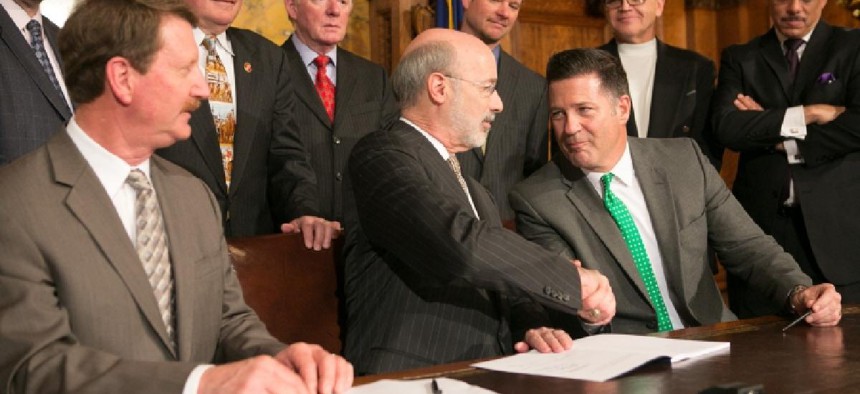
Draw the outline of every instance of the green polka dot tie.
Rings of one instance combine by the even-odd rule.
[[[604,190],[604,204],[617,225],[631,253],[636,267],[644,283],[653,306],[656,312],[659,331],[671,331],[673,327],[654,275],[650,261],[638,230],[634,223],[633,219],[625,205],[610,189],[610,184],[614,176],[611,172],[600,177]]]

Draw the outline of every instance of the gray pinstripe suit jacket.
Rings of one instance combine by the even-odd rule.
[[[549,138],[548,131],[547,84],[543,77],[523,65],[505,52],[501,50],[498,71],[498,80],[497,89],[504,106],[503,111],[498,114],[488,137],[485,154],[478,148],[457,154],[464,174],[479,180],[481,184],[489,190],[496,203],[502,220],[513,219],[514,215],[508,203],[508,193],[514,185],[538,169],[547,162]]]
[[[0,161],[0,165],[9,162],[41,145],[55,132],[61,129],[71,117],[71,112],[61,94],[55,89],[39,63],[31,47],[18,30],[4,8],[0,6],[0,96]],[[50,42],[56,57],[60,59],[57,42],[58,27],[48,19],[43,17],[43,28],[46,39]]]
[[[344,220],[344,182],[347,161],[352,148],[360,138],[373,131],[384,128],[397,119],[399,115],[388,78],[382,67],[353,54],[341,48],[337,49],[338,64],[336,68],[337,76],[335,118],[333,124],[328,117],[313,83],[291,38],[284,42],[282,48],[286,51],[290,66],[296,76],[293,80],[297,99],[294,118],[299,128],[302,142],[309,155],[312,168],[315,172],[317,184],[316,207],[309,202],[305,207],[303,214],[310,214],[332,220]]]
[[[360,374],[383,372],[511,353],[513,343],[509,318],[521,317],[520,300],[527,308],[535,303],[523,299],[531,298],[548,307],[573,314],[582,303],[577,270],[568,260],[547,252],[501,226],[497,210],[485,189],[472,178],[466,177],[470,192],[481,219],[476,218],[466,196],[448,165],[425,137],[404,122],[396,122],[391,129],[370,134],[357,144],[350,158],[349,167],[361,227],[350,229],[347,242],[355,243],[353,252],[348,255],[345,270],[345,294],[348,317],[345,354]],[[524,324],[541,325],[544,321],[530,320]]]

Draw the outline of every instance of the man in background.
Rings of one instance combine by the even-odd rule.
[[[643,333],[672,330],[736,319],[724,304],[708,264],[708,245],[712,246],[729,272],[741,275],[770,299],[799,316],[810,308],[813,312],[805,321],[816,326],[834,326],[841,318],[840,296],[829,283],[811,286],[810,278],[803,274],[790,256],[752,222],[694,142],[688,139],[628,139],[626,131],[631,105],[625,73],[619,60],[598,49],[573,49],[553,55],[547,67],[551,119],[561,154],[513,190],[510,199],[517,213],[517,229],[523,236],[562,256],[582,261],[582,265],[606,275],[618,300],[618,311],[611,328],[617,333]]]
[[[50,136],[65,126],[72,114],[72,108],[65,86],[57,44],[58,26],[40,14],[40,0],[0,0],[0,90],[4,98],[0,103],[0,165],[10,162],[42,145]]]
[[[309,247],[328,247],[339,226],[316,217],[300,215],[299,208],[307,204],[304,200],[314,198],[315,177],[310,167],[293,118],[295,106],[291,71],[282,50],[258,34],[247,30],[230,27],[241,9],[243,1],[229,3],[213,0],[184,0],[198,18],[199,26],[194,29],[194,39],[198,43],[199,67],[208,82],[210,97],[191,116],[192,135],[190,139],[159,150],[157,154],[179,165],[200,178],[210,187],[220,204],[226,236],[246,236],[272,233],[280,230],[280,223],[275,222],[270,206],[277,206],[278,212],[290,212],[287,216],[289,230],[301,230],[310,240]]]
[[[665,0],[604,0],[604,14],[615,38],[599,48],[619,57],[627,74],[633,108],[627,126],[627,135],[643,138],[662,138],[685,137],[693,138],[719,171],[723,150],[712,137],[708,118],[711,98],[714,88],[714,63],[696,52],[668,45],[656,38],[657,18],[662,15]]]
[[[498,211],[486,189],[471,177],[462,176],[456,154],[483,145],[496,115],[504,108],[495,87],[497,76],[494,56],[484,43],[469,34],[447,29],[431,29],[420,34],[408,47],[392,77],[393,88],[401,106],[402,118],[388,129],[372,132],[357,144],[350,158],[349,166],[360,226],[349,230],[357,243],[354,252],[348,255],[344,271],[348,330],[344,353],[355,364],[358,374],[371,374],[508,354],[534,347],[541,351],[560,351],[572,344],[566,332],[544,328],[543,306],[579,316],[585,323],[607,324],[615,313],[615,299],[600,273],[578,268],[574,262],[545,251],[503,227]]]
[[[513,186],[546,163],[549,155],[548,120],[546,101],[546,83],[543,77],[523,65],[500,48],[500,41],[514,28],[523,0],[463,0],[464,15],[460,30],[478,38],[489,46],[495,58],[498,75],[497,91],[506,109],[498,114],[485,144],[457,154],[465,174],[479,180],[491,193],[499,209],[502,220],[512,220],[514,216],[508,202],[508,193]]]
[[[732,46],[722,52],[718,89],[715,96],[714,121],[716,134],[727,147],[740,152],[737,176],[732,190],[739,201],[756,223],[790,253],[814,283],[832,282],[848,304],[860,302],[860,242],[860,203],[860,118],[860,32],[831,26],[819,19],[827,0],[795,1],[769,0],[768,5],[773,28],[745,44]],[[774,313],[781,306],[770,303],[744,282],[744,277],[728,276],[729,299],[735,312],[742,318]]]
[[[352,366],[318,346],[299,343],[287,346],[270,336],[254,312],[245,303],[226,250],[217,203],[205,183],[152,152],[191,135],[188,119],[209,91],[198,67],[198,53],[192,31],[196,18],[179,0],[85,0],[76,7],[60,35],[59,46],[67,71],[69,91],[78,109],[67,127],[32,154],[0,169],[0,266],[0,391],[11,393],[95,392],[102,393],[203,393],[226,392],[330,393],[346,391],[352,380]]]
[[[282,45],[294,74],[294,89],[297,99],[294,118],[299,127],[301,140],[308,152],[311,165],[316,174],[317,188],[314,203],[304,207],[305,214],[341,222],[352,203],[345,182],[347,160],[354,145],[362,137],[371,132],[382,128],[396,120],[397,110],[388,78],[383,68],[338,46],[344,39],[353,5],[353,0],[337,1],[285,0],[289,17],[295,29],[294,34]]]

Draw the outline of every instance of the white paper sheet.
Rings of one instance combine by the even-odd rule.
[[[432,394],[431,379],[422,379],[418,380],[382,380],[350,389],[346,394]],[[495,392],[478,386],[474,386],[462,381],[448,378],[436,378],[437,383],[439,388],[443,394],[495,394]]]

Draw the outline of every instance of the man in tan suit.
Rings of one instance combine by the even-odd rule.
[[[88,0],[80,4],[67,23],[59,42],[68,76],[68,88],[78,111],[64,131],[56,134],[37,152],[0,169],[0,304],[0,393],[97,392],[101,393],[316,392],[344,392],[352,382],[352,366],[318,346],[299,343],[287,346],[270,336],[254,312],[245,303],[227,255],[217,203],[203,182],[176,166],[151,154],[155,150],[190,136],[189,115],[209,93],[197,66],[198,54],[191,30],[196,18],[179,0]]]

